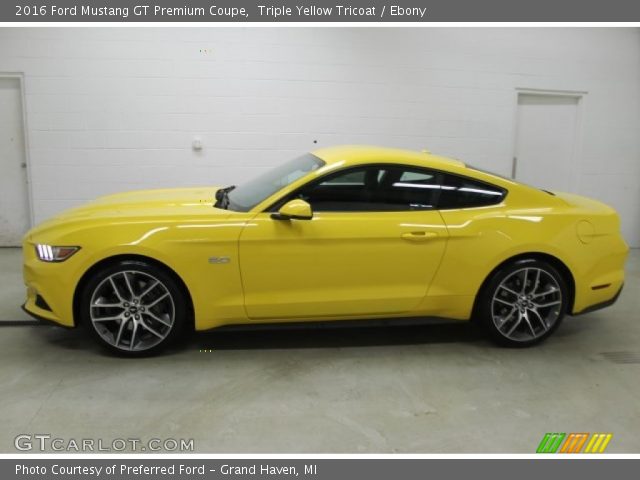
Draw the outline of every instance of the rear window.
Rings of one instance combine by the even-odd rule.
[[[468,208],[487,206],[500,203],[506,195],[506,191],[502,188],[490,185],[486,183],[467,178],[444,173],[440,190],[440,195],[438,201],[438,209],[445,209]]]

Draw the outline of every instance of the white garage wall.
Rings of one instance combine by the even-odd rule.
[[[137,188],[238,183],[246,176],[313,147],[345,143],[369,143],[418,149],[425,148],[509,175],[513,150],[516,88],[587,91],[575,184],[578,191],[610,203],[621,212],[626,240],[640,247],[640,34],[638,29],[440,28],[389,29],[279,28],[104,28],[98,29],[0,28],[0,72],[25,72],[34,214],[37,221],[98,195]],[[191,151],[191,140],[198,135],[205,148],[200,152]]]

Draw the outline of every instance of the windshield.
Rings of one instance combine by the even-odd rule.
[[[243,184],[238,186],[228,193],[228,197],[229,201],[228,208],[237,211],[248,211],[284,187],[288,185],[311,172],[316,170],[326,163],[312,154],[306,154],[302,156],[274,168],[270,169],[253,179]]]

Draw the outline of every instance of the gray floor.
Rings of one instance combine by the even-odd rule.
[[[116,438],[193,438],[196,452],[328,452],[349,453],[372,452],[534,452],[544,432],[613,432],[609,453],[639,453],[640,445],[640,251],[634,249],[629,260],[626,288],[616,306],[578,318],[568,318],[553,338],[539,347],[521,350],[495,348],[465,324],[409,327],[253,332],[225,332],[198,334],[183,347],[156,359],[124,360],[107,356],[78,333],[48,326],[0,326],[0,452],[12,452],[15,435],[44,433],[68,439],[101,438],[108,444]],[[19,249],[0,249],[0,320],[27,320],[19,308],[23,298]]]

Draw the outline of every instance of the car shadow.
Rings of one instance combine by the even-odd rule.
[[[264,327],[249,326],[230,329],[221,328],[193,334],[186,342],[189,348],[201,350],[247,350],[335,348],[458,343],[482,342],[486,341],[480,330],[468,322],[452,322],[448,323],[403,325],[321,326],[295,326],[283,325]]]
[[[264,326],[258,325],[223,327],[188,335],[175,345],[163,351],[160,355],[179,355],[187,352],[207,350],[265,350],[288,349],[321,349],[440,344],[488,342],[479,328],[469,322],[423,323],[419,321],[404,325],[401,320],[385,320],[381,325],[379,320],[372,324],[365,320],[344,325],[340,322],[325,324],[280,324]],[[38,332],[34,337],[37,351],[46,346],[68,351],[80,352],[84,351],[106,356],[117,356],[98,345],[84,329],[65,329],[45,323],[24,322],[22,328],[29,328]],[[9,328],[21,328],[19,325],[14,324]]]

